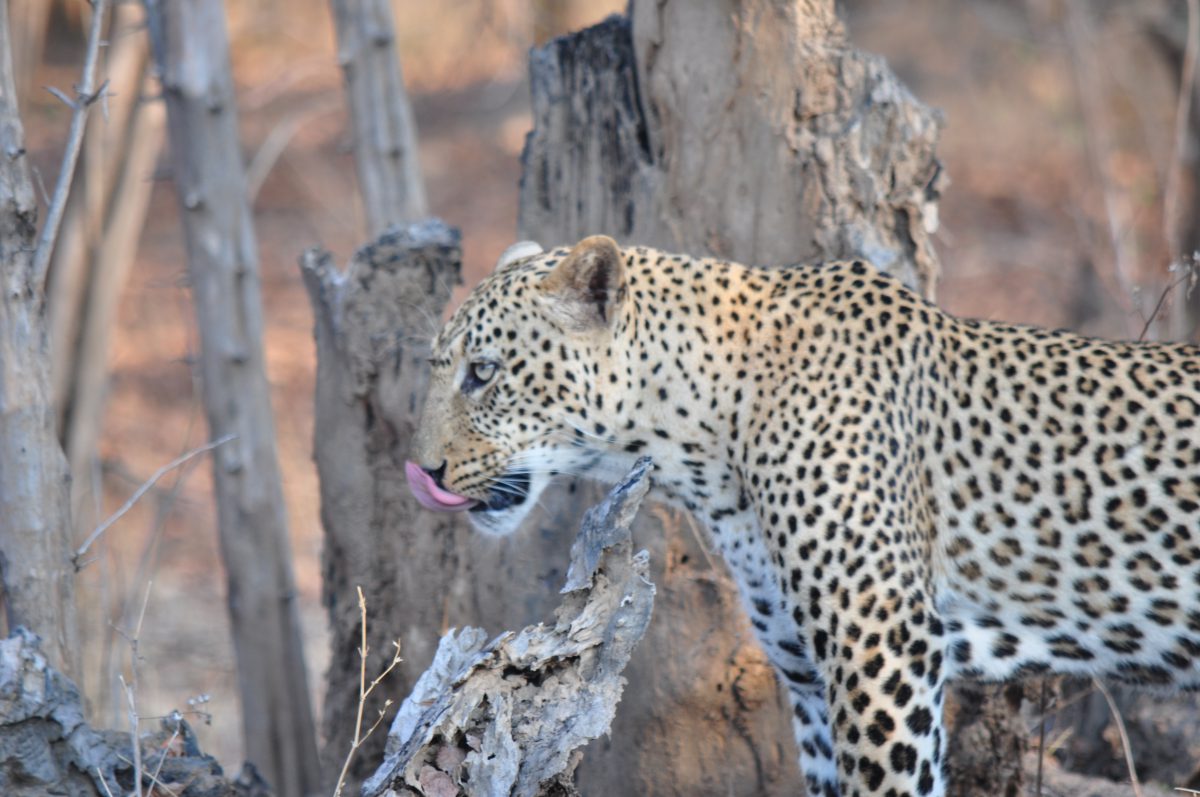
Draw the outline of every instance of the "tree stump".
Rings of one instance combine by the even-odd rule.
[[[535,125],[524,150],[519,233],[548,247],[602,232],[622,241],[766,266],[844,258],[864,258],[930,298],[935,293],[939,266],[930,238],[937,226],[937,199],[944,178],[935,151],[941,120],[909,94],[881,60],[850,48],[829,0],[760,0],[705,3],[632,0],[629,17],[617,17],[534,51],[530,64]],[[725,567],[709,559],[689,518],[659,509],[637,529],[657,565],[659,617],[629,666],[630,689],[604,749],[591,749],[579,769],[580,788],[598,793],[713,794],[793,794],[798,778],[789,714],[770,667],[757,645]],[[541,503],[560,516],[581,500],[545,497]],[[999,745],[1010,771],[1022,745]],[[560,548],[520,554],[561,559]]]

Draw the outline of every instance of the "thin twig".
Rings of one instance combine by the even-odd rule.
[[[1036,797],[1041,797],[1042,793],[1044,756],[1045,752],[1046,728],[1046,713],[1047,697],[1046,678],[1042,677],[1040,684],[1039,711],[1041,718],[1039,725],[1038,754],[1036,774],[1036,784],[1035,793]]]
[[[1161,293],[1155,306],[1149,317],[1146,320],[1141,333],[1138,338],[1139,341],[1145,340],[1147,333],[1164,305],[1166,299],[1171,292],[1185,282],[1192,278],[1190,271],[1166,286]]]
[[[141,763],[139,731],[139,719],[136,706],[135,687],[126,681],[123,674],[119,674],[118,678],[125,694],[127,707],[127,717],[130,724],[133,761],[131,762],[134,772],[135,793],[137,797],[142,797],[141,776]]]
[[[171,736],[162,748],[157,767],[154,773],[150,775],[150,783],[151,793],[153,793],[154,789],[162,785],[159,781],[159,777],[163,766],[167,757],[167,751],[179,736],[179,726],[176,724]]]
[[[366,669],[369,650],[367,639],[367,605],[360,585],[357,590],[360,613],[361,642],[359,650],[360,658],[360,687],[354,736],[351,747],[345,759],[335,787],[334,797],[340,797],[345,786],[345,782],[350,765],[357,750],[383,721],[385,713],[392,703],[390,699],[386,701],[376,721],[364,735],[362,728],[364,710],[367,699],[376,687],[402,660],[400,656],[400,644],[397,640],[392,643],[395,649],[392,661],[368,686],[366,682]]]
[[[1093,679],[1095,686],[1105,698],[1117,729],[1122,743],[1124,755],[1133,790],[1135,797],[1143,797],[1138,777],[1135,768],[1133,755],[1126,728],[1123,719],[1114,699],[1107,687],[1098,679]]]
[[[92,16],[87,42],[81,82],[76,90],[78,97],[71,102],[55,89],[50,91],[68,103],[73,109],[66,145],[55,189],[33,259],[31,284],[40,290],[44,286],[51,255],[70,190],[86,126],[87,116],[91,106],[105,93],[108,83],[107,79],[97,91],[93,89],[104,18],[107,12],[108,0],[92,0]]]
[[[139,723],[140,719],[136,704],[136,694],[139,683],[138,667],[139,657],[139,642],[146,610],[153,585],[152,580],[147,585],[138,619],[132,637],[123,633],[129,643],[131,656],[130,665],[130,679],[127,684],[123,676],[118,676],[126,695],[127,706],[132,735],[132,745],[135,793],[137,797],[142,797],[142,762]]]
[[[1195,87],[1197,51],[1200,46],[1200,0],[1187,0],[1187,36],[1181,72],[1175,117],[1174,144],[1166,181],[1163,217],[1165,239],[1170,258],[1177,257],[1181,248],[1179,229],[1179,201],[1180,183],[1183,172],[1183,159],[1187,141],[1193,91]]]
[[[195,457],[212,450],[236,438],[237,434],[228,434],[184,454],[161,467],[131,495],[129,499],[111,516],[93,530],[84,542],[73,555],[73,561],[77,570],[80,569],[80,560],[94,542],[109,528],[128,512],[164,475]]]
[[[98,777],[107,797],[114,797],[113,794],[108,785],[105,777],[102,771],[97,766],[95,770]]]

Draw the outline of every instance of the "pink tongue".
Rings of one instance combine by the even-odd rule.
[[[405,472],[410,489],[414,496],[422,506],[433,511],[448,512],[460,511],[468,508],[474,504],[474,500],[444,490],[437,485],[434,480],[423,468],[411,461],[406,461],[405,466]]]

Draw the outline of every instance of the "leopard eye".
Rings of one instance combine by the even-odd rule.
[[[471,392],[489,383],[495,376],[498,369],[497,363],[485,360],[470,362],[462,386],[463,392]]]

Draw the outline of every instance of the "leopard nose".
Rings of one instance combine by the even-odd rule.
[[[430,476],[436,486],[442,489],[446,489],[443,481],[447,465],[444,459],[441,464],[436,468],[431,468],[421,465],[421,469]]]

